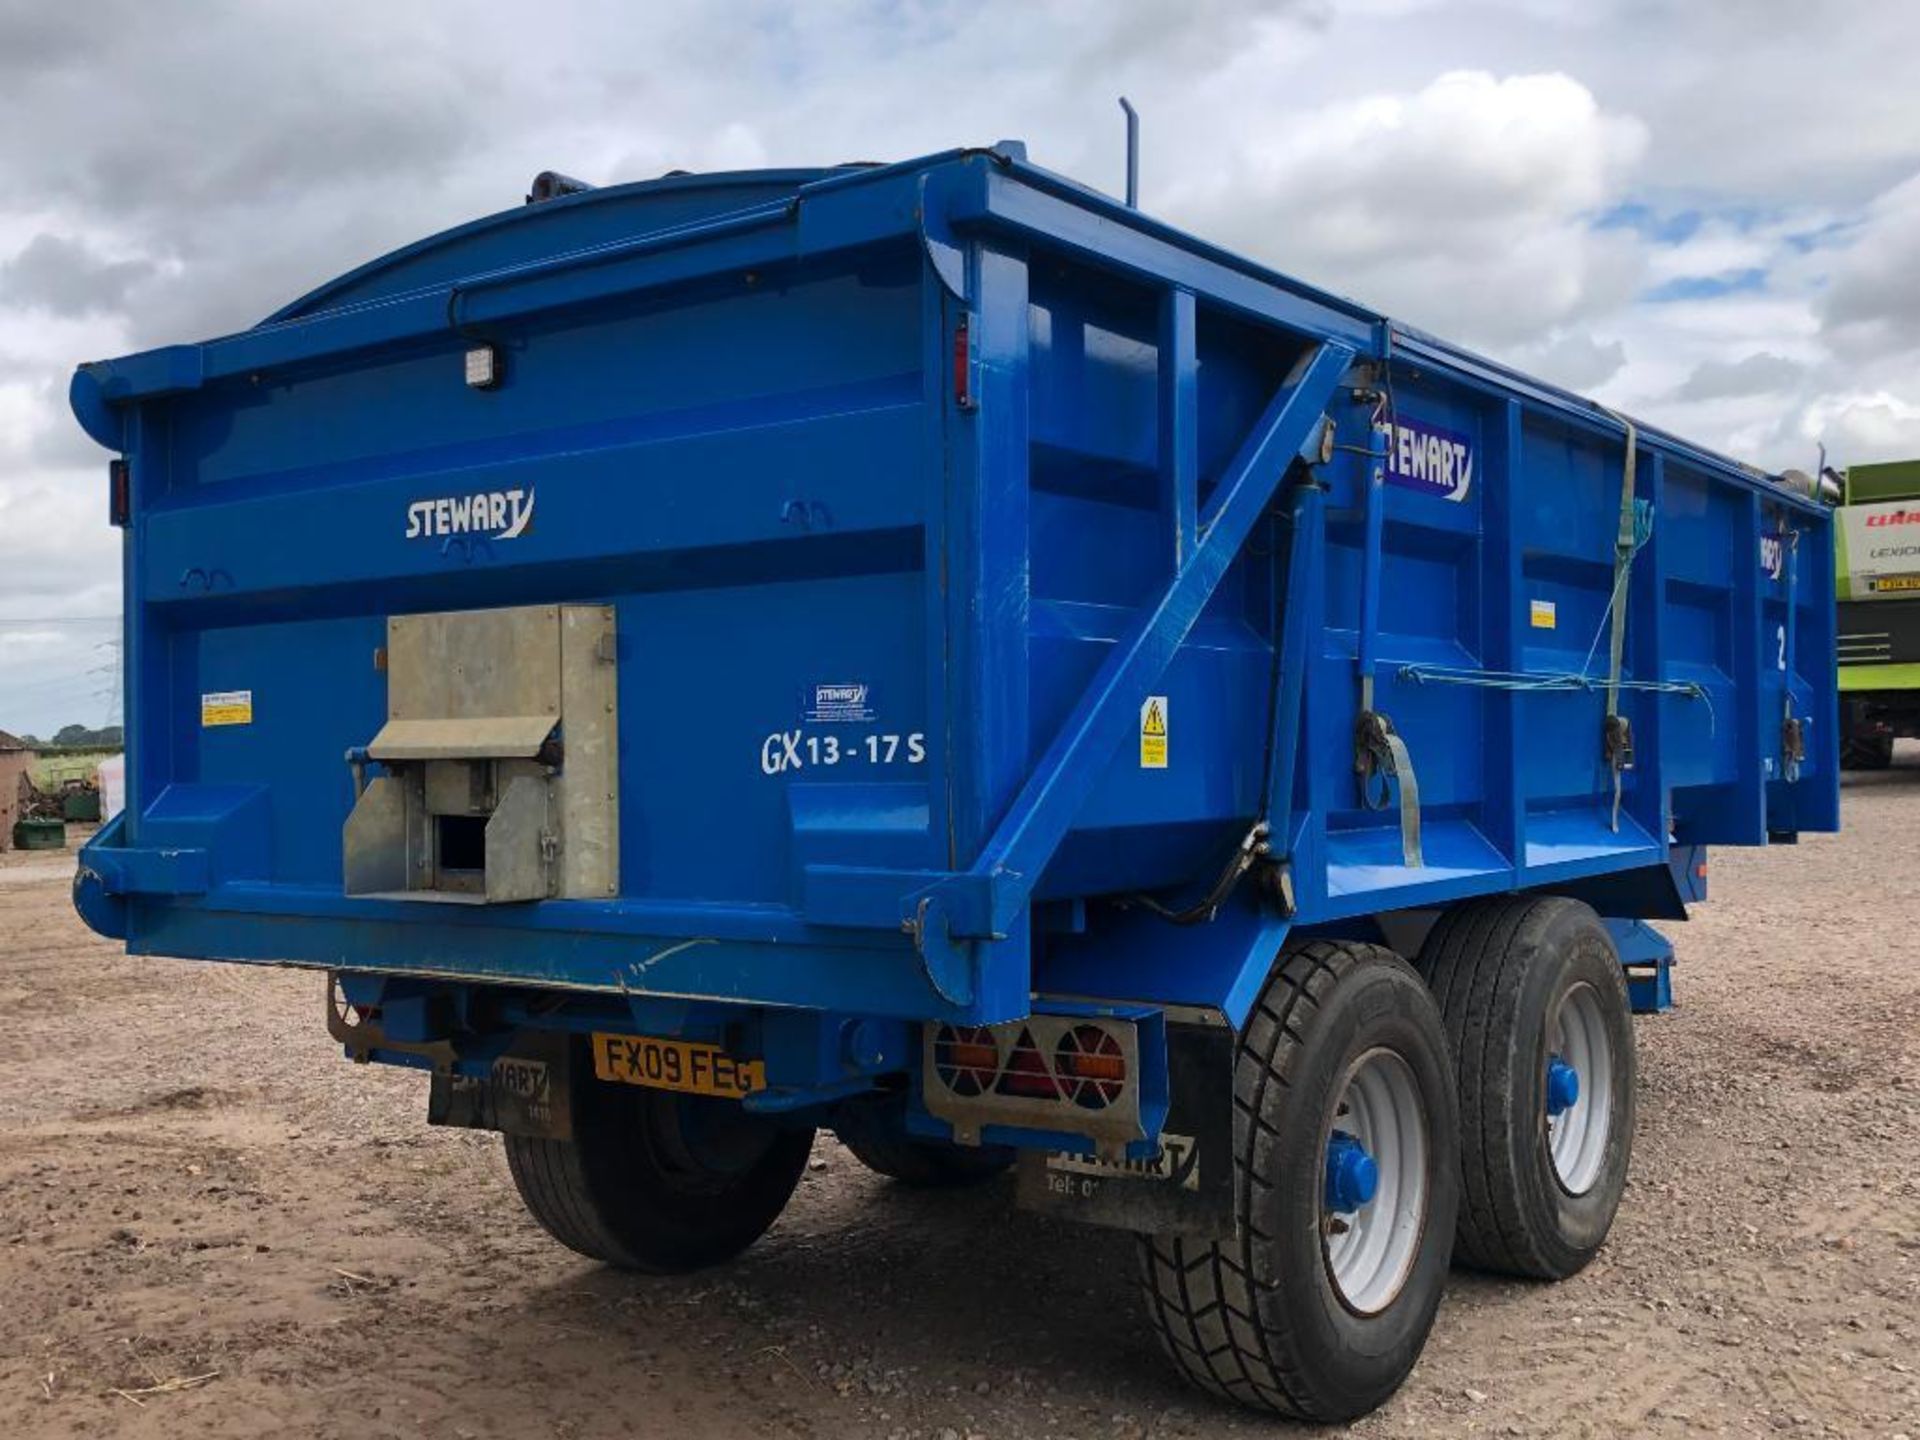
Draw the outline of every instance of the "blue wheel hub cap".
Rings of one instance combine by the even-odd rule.
[[[1359,1140],[1343,1132],[1335,1132],[1329,1138],[1328,1145],[1324,1200],[1327,1210],[1339,1213],[1351,1213],[1368,1204],[1377,1193],[1379,1181],[1378,1165]]]
[[[1546,1077],[1546,1108],[1549,1116],[1558,1116],[1576,1103],[1580,1093],[1579,1073],[1556,1054],[1548,1058]]]

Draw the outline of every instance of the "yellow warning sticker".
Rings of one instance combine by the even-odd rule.
[[[1549,600],[1533,599],[1530,603],[1530,623],[1532,628],[1545,629],[1554,629],[1557,625],[1556,603]]]
[[[1165,769],[1168,763],[1168,701],[1166,696],[1150,696],[1143,702],[1140,713],[1140,768]]]
[[[201,699],[201,714],[203,727],[252,724],[253,706],[251,690],[202,693]]]

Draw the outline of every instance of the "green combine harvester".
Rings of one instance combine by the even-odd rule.
[[[1849,769],[1881,769],[1891,764],[1896,737],[1920,737],[1920,460],[1850,466],[1845,477],[1842,507],[1837,511],[1838,657],[1843,730],[1842,764]]]

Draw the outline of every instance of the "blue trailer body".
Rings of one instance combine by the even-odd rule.
[[[318,966],[388,992],[395,1025],[405,984],[568,991],[650,1029],[694,1034],[747,1011],[765,1023],[769,1073],[797,1104],[905,1064],[911,1021],[1005,1022],[1052,996],[1100,1006],[1205,1006],[1240,1020],[1288,932],[1353,932],[1479,894],[1556,889],[1623,921],[1682,917],[1706,844],[1754,844],[1837,826],[1833,549],[1825,511],[1776,481],[1219,250],[1028,163],[1012,144],[880,167],[675,178],[572,195],[455,229],[349,273],[245,333],[82,367],[71,394],[84,429],[113,452],[125,539],[128,807],[84,852],[76,903],[135,953]],[[387,718],[387,676],[375,666],[392,616],[559,603],[610,605],[618,631],[618,893],[467,907],[344,894],[341,828],[356,800],[346,755]],[[1633,742],[1627,769],[1604,746],[1610,676]],[[1155,912],[1196,905],[1212,920],[1176,930]],[[472,351],[501,368],[495,384],[466,384]],[[819,1041],[864,1020],[859,1056]],[[1389,718],[1371,750],[1355,741],[1362,712]],[[1625,650],[1609,669],[1616,592]]]

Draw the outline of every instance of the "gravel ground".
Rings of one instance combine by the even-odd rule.
[[[555,1247],[521,1214],[493,1137],[427,1129],[420,1077],[344,1064],[323,1032],[321,983],[311,975],[122,957],[81,929],[67,905],[71,857],[0,855],[0,1221],[0,1436],[804,1436],[837,1437],[1208,1436],[1285,1430],[1187,1392],[1163,1365],[1140,1316],[1127,1237],[1060,1226],[1012,1210],[1005,1185],[956,1196],[913,1195],[877,1181],[824,1137],[792,1207],[770,1236],[733,1267],[684,1280],[643,1280],[605,1272]],[[1845,833],[1789,848],[1715,855],[1712,903],[1677,928],[1679,1010],[1639,1022],[1642,1092],[1633,1182],[1611,1243],[1587,1273],[1554,1288],[1456,1274],[1424,1360],[1396,1400],[1352,1429],[1359,1435],[1920,1434],[1920,755],[1906,749],[1893,772],[1848,779]]]

